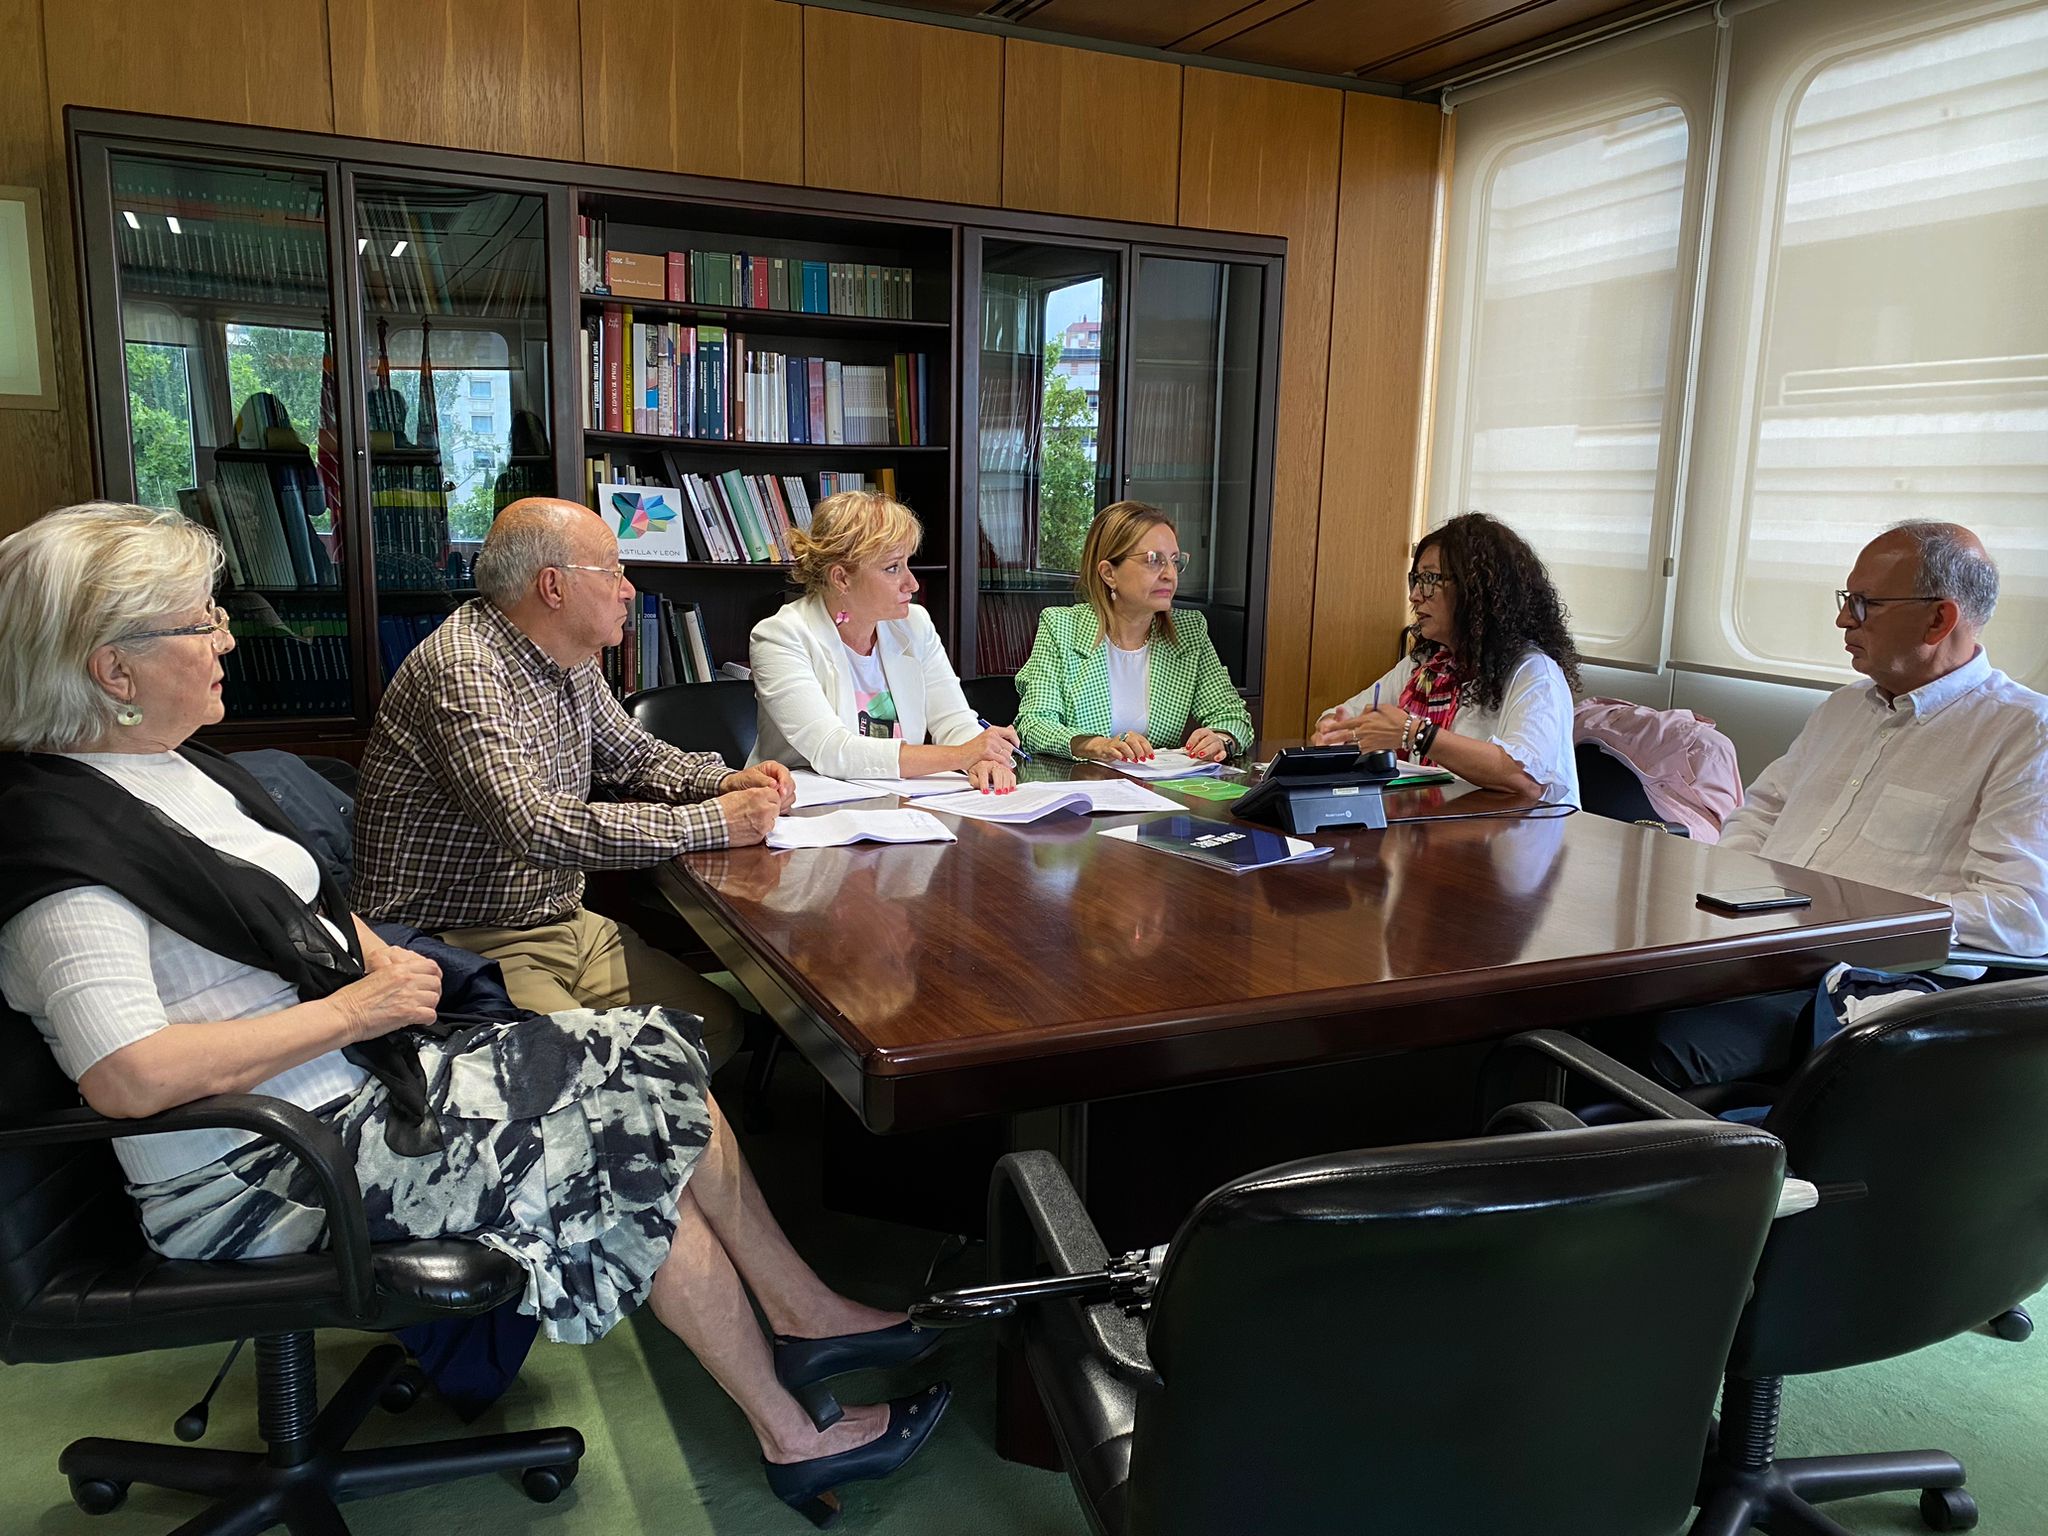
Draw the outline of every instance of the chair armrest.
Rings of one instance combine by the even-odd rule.
[[[1064,1168],[1049,1151],[1011,1152],[998,1161],[991,1178],[988,1228],[991,1281],[1021,1278],[1035,1274],[1043,1264],[1060,1277],[1104,1270],[1113,1260]],[[1079,1308],[1094,1348],[1122,1369],[1151,1372],[1142,1323],[1126,1314],[1120,1305],[1104,1301]]]
[[[1587,1125],[1578,1116],[1556,1104],[1537,1101],[1525,1101],[1508,1105],[1493,1113],[1486,1123],[1483,1134],[1489,1136],[1520,1131],[1538,1132],[1585,1129]]]
[[[1714,1116],[1573,1036],[1554,1030],[1525,1031],[1501,1042],[1492,1056],[1495,1062],[1516,1053],[1529,1053],[1549,1061],[1554,1074],[1574,1076],[1649,1118],[1676,1120],[1714,1120]]]
[[[343,1304],[357,1317],[369,1316],[374,1292],[370,1237],[359,1184],[338,1136],[308,1111],[280,1098],[256,1095],[216,1095],[143,1118],[119,1119],[101,1115],[85,1106],[0,1122],[0,1151],[33,1146],[105,1141],[131,1136],[203,1129],[238,1129],[281,1144],[314,1174],[328,1219],[329,1237]]]
[[[1958,947],[1952,947],[1948,954],[1947,964],[1981,966],[1989,969],[2039,973],[2048,973],[2048,956],[2018,956],[1992,951]]]

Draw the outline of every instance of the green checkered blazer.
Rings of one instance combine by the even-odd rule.
[[[1043,610],[1030,658],[1016,676],[1021,701],[1016,725],[1026,749],[1067,757],[1074,736],[1110,734],[1112,711],[1105,644],[1091,607],[1083,604]],[[1197,726],[1228,734],[1242,752],[1253,743],[1251,718],[1208,636],[1205,616],[1195,610],[1175,609],[1173,616],[1177,640],[1170,642],[1155,633],[1149,648],[1149,738],[1156,747],[1179,747]]]

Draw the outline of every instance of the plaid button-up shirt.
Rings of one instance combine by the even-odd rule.
[[[725,847],[728,827],[712,798],[732,769],[715,755],[679,752],[641,729],[607,690],[596,659],[565,670],[492,605],[480,599],[464,604],[407,657],[383,698],[362,764],[355,824],[355,907],[370,919],[405,922],[429,931],[471,926],[529,926],[565,917],[581,904],[586,869],[647,867],[684,852]],[[619,802],[590,803],[593,781],[622,796]]]

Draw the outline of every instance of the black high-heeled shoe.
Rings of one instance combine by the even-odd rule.
[[[908,1321],[891,1327],[861,1333],[814,1339],[773,1336],[774,1367],[779,1382],[802,1404],[816,1428],[823,1431],[839,1421],[844,1414],[833,1393],[821,1384],[832,1377],[863,1369],[892,1367],[913,1362],[930,1353],[940,1342],[939,1332]]]
[[[896,1471],[924,1445],[950,1402],[950,1385],[942,1381],[918,1393],[890,1401],[888,1426],[880,1436],[851,1450],[795,1463],[762,1462],[770,1489],[782,1500],[823,1530],[837,1521],[841,1509],[834,1490],[843,1483],[883,1478]]]

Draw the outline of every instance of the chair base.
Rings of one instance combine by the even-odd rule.
[[[585,1445],[578,1431],[558,1428],[350,1451],[346,1444],[387,1391],[409,1369],[404,1350],[388,1344],[372,1351],[296,1440],[271,1439],[269,1452],[238,1452],[91,1437],[73,1442],[60,1456],[59,1469],[69,1478],[75,1503],[88,1513],[106,1513],[120,1504],[129,1485],[136,1482],[210,1497],[216,1502],[178,1528],[174,1536],[250,1536],[282,1526],[294,1536],[346,1536],[348,1527],[336,1507],[345,1501],[421,1487],[489,1472],[519,1470],[527,1496],[546,1503],[572,1483]]]
[[[1780,1536],[1850,1536],[1854,1534],[1815,1507],[1819,1503],[1887,1492],[1922,1490],[1922,1514],[1932,1530],[1963,1530],[1976,1524],[1974,1501],[1961,1492],[1966,1473],[1958,1458],[1937,1450],[1787,1459],[1756,1469],[1738,1468],[1710,1459],[1699,1497],[1700,1513],[1689,1530],[1689,1536],[1744,1536],[1754,1528]]]

